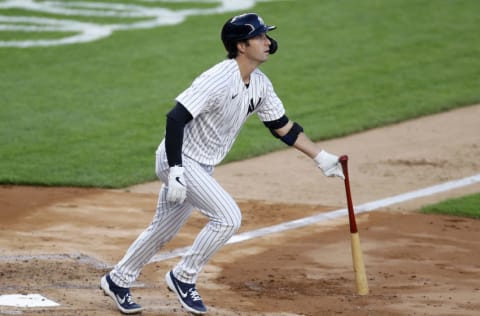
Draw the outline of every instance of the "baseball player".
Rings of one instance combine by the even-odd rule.
[[[214,167],[221,162],[231,148],[242,126],[251,115],[256,114],[275,137],[311,157],[326,176],[344,177],[337,156],[324,151],[308,138],[300,124],[292,121],[287,117],[283,104],[275,92],[269,79],[258,67],[277,51],[278,43],[267,34],[277,27],[266,25],[258,14],[248,13],[230,18],[224,25],[221,32],[221,38],[228,53],[227,58],[204,72],[194,80],[190,86],[176,97],[176,104],[167,114],[165,137],[156,150],[156,174],[163,183],[159,193],[158,203],[155,215],[149,227],[141,233],[115,267],[101,279],[101,287],[114,301],[121,312],[128,314],[142,312],[142,307],[133,301],[129,288],[138,277],[142,269],[159,250],[163,246],[174,237],[195,208],[210,220],[196,238],[189,251],[185,254],[174,268],[166,273],[165,282],[169,289],[176,294],[182,306],[188,311],[195,314],[204,314],[207,310],[196,288],[197,277],[207,262],[234,234],[240,227],[242,215],[237,204],[212,176]]]

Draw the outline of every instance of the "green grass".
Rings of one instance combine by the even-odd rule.
[[[0,47],[0,183],[113,187],[122,187],[154,179],[154,152],[164,133],[165,114],[173,104],[173,100],[200,73],[226,56],[219,38],[220,29],[226,19],[235,13],[190,17],[180,25],[141,30],[117,31],[110,37],[94,42],[74,45],[25,49]],[[249,11],[259,12],[269,24],[276,24],[279,28],[270,34],[279,41],[279,50],[261,69],[269,75],[291,118],[299,122],[314,140],[323,140],[475,103],[480,100],[478,81],[480,74],[480,42],[478,36],[480,1],[472,0],[449,1],[445,0],[356,0],[329,1],[305,0],[262,2]],[[257,118],[248,121],[226,161],[238,160],[286,147],[271,136]],[[16,36],[8,31],[8,40]]]
[[[480,219],[480,193],[474,194],[458,198],[452,199],[447,200],[436,204],[424,206],[421,210],[422,213],[433,214],[439,214],[456,216],[467,217],[476,219]]]

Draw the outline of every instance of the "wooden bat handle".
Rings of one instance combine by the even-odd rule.
[[[348,167],[348,156],[346,155],[342,155],[339,159],[340,164],[341,164],[345,179],[344,181],[346,194],[348,210],[350,228],[350,232],[353,233],[357,233],[358,231],[356,223],[353,205],[351,195],[349,178]]]

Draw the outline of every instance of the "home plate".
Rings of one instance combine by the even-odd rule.
[[[0,295],[0,306],[26,307],[54,307],[61,305],[46,298],[39,294],[29,294],[25,295],[21,294],[12,294],[8,295]]]

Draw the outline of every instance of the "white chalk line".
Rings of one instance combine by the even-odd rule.
[[[447,182],[418,190],[371,202],[356,206],[354,205],[355,214],[373,211],[399,203],[448,191],[480,182],[480,173],[473,176],[457,180]],[[348,212],[347,208],[340,209],[295,220],[234,235],[226,244],[233,244],[265,236],[311,225],[344,216],[347,216]],[[170,251],[157,254],[150,261],[150,263],[162,261],[184,255],[191,247],[183,247]]]
[[[480,173],[473,176],[457,180],[447,182],[418,190],[359,205],[354,207],[356,214],[368,212],[403,202],[444,192],[463,187],[475,184],[480,182]],[[307,226],[348,215],[348,212],[346,208],[336,210],[299,219],[234,235],[226,244],[232,244],[263,237],[269,235]],[[114,266],[109,265],[89,256],[81,254],[58,254],[56,255],[20,256],[0,256],[0,261],[25,260],[37,259],[50,260],[59,260],[72,259],[81,263],[90,264],[100,269],[110,269]],[[48,300],[38,294],[30,294],[26,296],[24,295],[0,296],[0,299],[7,300],[3,305],[30,307],[39,306],[47,302],[50,307],[60,306],[56,302]],[[190,247],[183,247],[171,251],[160,253],[152,258],[148,263],[158,262],[184,255],[188,251]],[[29,305],[25,305],[27,301]]]
[[[421,189],[374,201],[359,205],[354,205],[354,209],[356,214],[373,211],[403,202],[444,192],[471,185],[480,182],[480,174],[464,178],[451,181]],[[233,244],[238,243],[269,235],[303,227],[349,215],[346,207],[338,210],[318,214],[250,231],[234,235],[226,244]],[[74,254],[32,255],[33,256],[0,256],[0,261],[13,261],[17,260],[21,261],[34,259],[47,260],[64,260],[68,259],[93,266],[99,269],[111,269],[113,266],[87,255],[76,253]],[[184,255],[191,247],[183,247],[168,251],[159,253],[152,258],[148,263],[158,262]]]

